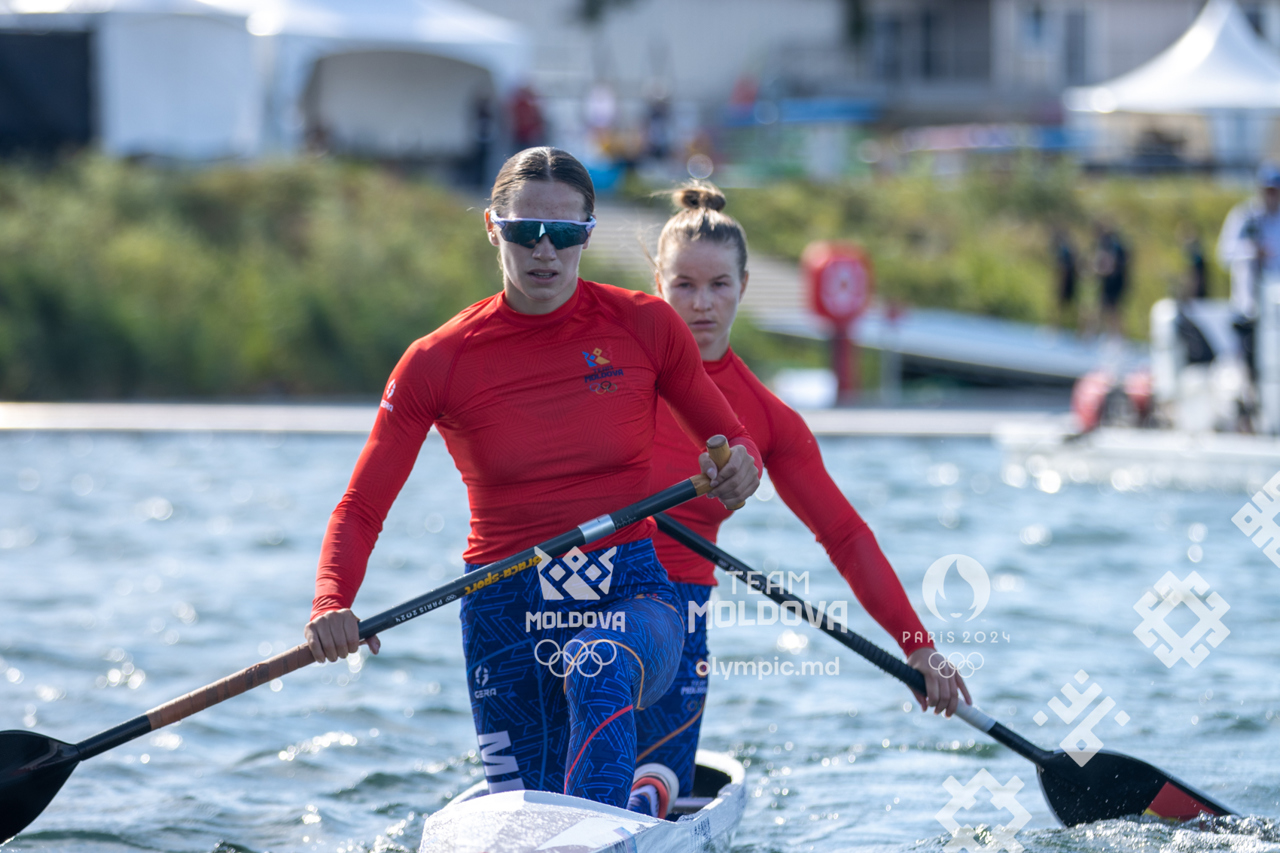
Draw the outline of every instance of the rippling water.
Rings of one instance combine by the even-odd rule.
[[[1150,491],[1049,482],[1002,473],[998,451],[983,441],[857,440],[824,441],[824,453],[837,480],[872,525],[929,629],[955,632],[947,651],[980,652],[970,683],[978,704],[1033,741],[1053,747],[1071,730],[1046,704],[1082,670],[1116,706],[1093,730],[1108,747],[1149,760],[1252,818],[1188,827],[1122,822],[1065,830],[1056,826],[1036,786],[1034,767],[962,724],[911,712],[905,690],[833,642],[805,627],[723,625],[712,630],[712,651],[721,661],[839,661],[839,675],[714,678],[704,725],[704,746],[732,751],[748,763],[749,807],[736,841],[740,850],[940,850],[949,838],[936,816],[948,802],[947,777],[964,784],[985,768],[1002,784],[1015,775],[1027,785],[1015,796],[1030,818],[1016,838],[1030,850],[1280,850],[1280,630],[1280,571],[1231,523],[1245,493]],[[301,641],[321,534],[363,443],[357,438],[251,435],[0,434],[0,729],[26,727],[73,742]],[[82,764],[37,823],[10,845],[13,850],[299,851],[414,850],[423,818],[479,777],[454,605],[388,632],[380,656],[304,670]],[[356,611],[366,615],[422,592],[459,572],[467,522],[465,494],[441,441],[431,437],[376,549]],[[1195,668],[1182,660],[1169,669],[1132,633],[1141,621],[1133,606],[1167,571],[1182,579],[1195,570],[1226,603],[1226,638]],[[809,574],[807,597],[828,602],[853,598],[808,533],[775,497],[751,503],[725,530],[722,545],[762,569]],[[991,579],[990,601],[969,623],[973,592],[951,571],[937,618],[926,612],[921,582],[929,565],[949,553],[974,557]],[[959,823],[1002,825],[1011,818],[982,792]],[[852,602],[850,625],[886,647],[893,644]],[[1167,623],[1184,635],[1196,622],[1184,606]]]

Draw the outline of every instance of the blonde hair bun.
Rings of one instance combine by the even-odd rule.
[[[678,208],[695,211],[700,210],[722,211],[727,203],[722,191],[711,183],[704,181],[693,181],[678,189],[674,192],[672,197],[674,205]]]

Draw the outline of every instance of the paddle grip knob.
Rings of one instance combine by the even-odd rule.
[[[152,731],[181,720],[213,705],[231,698],[314,662],[314,657],[308,644],[302,644],[285,652],[262,661],[229,676],[148,711],[146,715],[151,724]]]
[[[707,440],[706,446],[708,454],[718,470],[722,469],[729,461],[731,457],[731,449],[724,435],[716,435]],[[744,506],[746,502],[740,502],[733,506],[729,506],[729,510],[737,510]]]

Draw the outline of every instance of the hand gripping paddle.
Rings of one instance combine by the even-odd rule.
[[[6,842],[36,819],[60,789],[79,763],[314,662],[309,646],[303,644],[176,699],[74,745],[32,732],[13,730],[0,732],[0,845]],[[518,573],[540,562],[538,551],[556,557],[711,491],[711,481],[700,473],[615,512],[601,516],[527,550],[450,581],[439,588],[360,622],[359,636],[363,640]],[[708,447],[728,444],[722,435],[710,438]]]
[[[1168,819],[1187,820],[1203,815],[1216,816],[1235,814],[1231,810],[1183,782],[1136,758],[1106,750],[1095,753],[1082,768],[1070,754],[1062,750],[1046,751],[1029,742],[982,711],[961,701],[955,715],[1035,764],[1042,790],[1054,815],[1066,826],[1148,814]],[[791,605],[813,625],[902,682],[921,697],[927,693],[924,678],[920,672],[852,631],[828,621],[822,611],[792,594],[768,586],[763,575],[665,514],[655,516],[660,530],[695,553],[712,562],[778,603]]]

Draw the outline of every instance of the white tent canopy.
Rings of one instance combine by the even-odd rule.
[[[1063,99],[1068,110],[1103,113],[1122,112],[1166,114],[1200,113],[1211,110],[1280,110],[1280,60],[1255,33],[1234,0],[1209,0],[1189,30],[1171,47],[1138,68],[1101,85],[1068,89]]]
[[[289,152],[302,148],[308,131],[319,129],[343,147],[382,156],[458,156],[473,146],[479,101],[510,91],[528,70],[528,41],[513,23],[452,0],[0,0],[0,29],[14,31],[87,31],[94,34],[93,69],[98,141],[105,152],[120,155],[146,154],[191,159],[254,156],[268,151]]]
[[[341,0],[265,0],[256,3],[247,23],[249,31],[269,42],[269,146],[287,151],[301,148],[306,133],[320,128],[342,147],[396,154],[460,153],[470,140],[477,100],[509,90],[519,83],[529,67],[527,41],[512,22],[450,0],[380,0],[358,3]]]
[[[154,154],[187,159],[207,159],[253,155],[258,150],[261,126],[261,88],[252,40],[245,27],[246,15],[231,3],[194,0],[6,0],[0,3],[0,29],[33,33],[77,31],[94,33],[91,67],[98,142],[103,150],[116,155]]]
[[[1211,163],[1232,168],[1247,168],[1270,155],[1278,140],[1276,120],[1280,113],[1280,59],[1255,33],[1235,0],[1209,0],[1190,28],[1172,46],[1140,67],[1100,85],[1068,89],[1063,97],[1067,122],[1076,135],[1083,155],[1097,162],[1123,162],[1154,144],[1185,162]]]

